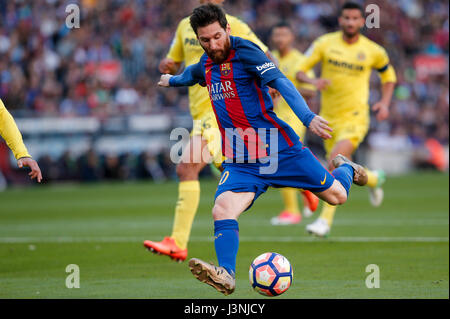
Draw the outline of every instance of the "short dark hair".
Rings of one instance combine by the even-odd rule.
[[[281,21],[274,25],[271,29],[272,33],[276,28],[287,28],[291,31],[294,32],[293,28],[292,27],[289,23],[285,21]]]
[[[362,6],[358,3],[350,1],[349,1],[345,3],[344,3],[341,8],[340,10],[340,14],[338,15],[342,16],[344,10],[349,9],[356,9],[360,11],[363,18],[365,15],[365,14]]]
[[[199,27],[204,27],[211,24],[215,22],[219,22],[220,26],[224,29],[226,29],[228,22],[225,14],[221,7],[213,4],[207,4],[201,6],[194,9],[192,14],[190,17],[190,23],[192,28],[196,34]]]

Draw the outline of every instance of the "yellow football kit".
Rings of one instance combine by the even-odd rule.
[[[216,165],[222,163],[220,136],[216,120],[212,108],[207,89],[197,84],[197,85],[189,87],[189,93],[190,111],[194,122],[191,135],[201,135],[208,143],[209,150],[213,156]],[[186,67],[198,62],[204,52],[197,39],[196,35],[189,22],[189,17],[185,17],[179,24],[167,57],[179,63],[184,62]],[[231,29],[231,35],[241,37],[251,41],[258,45],[265,53],[269,49],[263,44],[246,24],[234,16],[226,15],[226,17]]]
[[[299,82],[295,77],[299,70],[298,66],[305,57],[301,52],[295,49],[291,49],[285,56],[281,57],[279,51],[272,51],[272,55],[276,58],[279,64],[279,68],[286,77],[293,82],[294,85],[298,88],[302,88],[315,91],[316,89],[314,85]],[[274,106],[274,110],[278,117],[290,125],[300,138],[302,142],[306,132],[306,128],[284,99],[283,97],[280,97]],[[284,212],[288,212],[291,214],[300,214],[300,209],[298,203],[298,189],[290,188],[282,188],[280,190],[284,205]],[[311,78],[315,77],[314,71],[311,70],[306,73]]]
[[[320,115],[326,119],[333,130],[331,139],[324,142],[328,157],[336,142],[346,139],[351,141],[356,149],[367,133],[369,126],[369,82],[372,69],[377,70],[382,83],[391,82],[396,82],[396,77],[394,69],[390,64],[388,56],[384,48],[360,34],[357,42],[349,44],[343,40],[342,31],[325,34],[315,40],[305,54],[306,58],[300,63],[299,68],[305,72],[311,70],[317,63],[321,62],[321,78],[330,80],[331,84],[321,92],[321,106]]]
[[[281,57],[278,51],[272,51],[272,55],[278,60],[279,68],[286,77],[293,82],[296,87],[315,91],[316,89],[314,85],[299,82],[296,78],[296,74],[300,71],[298,67],[301,62],[305,59],[305,56],[299,51],[295,49],[291,49],[285,56]],[[306,130],[306,128],[287,103],[281,96],[276,105],[275,104],[274,110],[278,117],[290,125],[303,141]],[[306,74],[311,78],[315,78],[314,70],[309,70]]]
[[[314,67],[317,63],[321,62],[321,78],[330,80],[331,84],[321,92],[321,108],[320,115],[329,122],[329,126],[333,129],[332,138],[324,141],[328,159],[336,143],[343,140],[350,140],[356,150],[367,134],[369,127],[370,112],[368,103],[369,93],[370,76],[373,69],[377,70],[382,83],[396,82],[396,77],[394,69],[390,64],[388,56],[384,48],[360,34],[357,42],[350,44],[344,41],[342,31],[338,31],[323,35],[314,41],[310,48],[305,52],[306,58],[299,66],[302,71],[306,72]],[[331,227],[337,207],[325,203],[319,217],[326,220]],[[373,189],[378,185],[378,173],[365,169],[369,179],[367,185]]]
[[[13,118],[4,105],[0,98],[0,134],[6,142],[8,146],[12,151],[16,159],[24,157],[31,157],[28,152],[26,147],[23,142],[21,134]]]

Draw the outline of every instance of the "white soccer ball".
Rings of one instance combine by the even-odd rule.
[[[249,273],[249,277],[250,283],[254,289],[254,290],[263,295],[268,296],[278,296],[285,292],[290,286],[293,280],[293,270],[289,261],[283,256],[277,253],[269,252],[256,257],[250,266]]]

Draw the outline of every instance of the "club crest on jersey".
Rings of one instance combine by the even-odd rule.
[[[222,63],[220,67],[221,75],[226,76],[228,76],[231,72],[231,67],[230,63]]]
[[[365,56],[364,52],[359,52],[357,55],[357,59],[361,61],[365,60],[366,56]]]

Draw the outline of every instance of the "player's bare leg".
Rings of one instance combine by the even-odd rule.
[[[252,202],[255,194],[251,192],[245,192],[239,193],[226,191],[216,198],[215,204],[212,212],[214,221],[215,231],[215,246],[219,267],[196,258],[192,258],[189,262],[189,266],[192,273],[197,279],[213,287],[226,295],[231,294],[235,288],[235,280],[234,275],[237,251],[239,244],[239,240],[237,219],[240,215]]]
[[[144,246],[151,251],[158,254],[166,255],[177,261],[184,261],[187,257],[187,246],[193,221],[198,208],[200,197],[199,173],[207,164],[210,159],[206,140],[203,139],[201,135],[193,135],[190,139],[189,143],[185,148],[180,162],[177,166],[176,170],[179,180],[179,191],[177,204],[175,210],[175,214],[173,228],[171,236],[166,236],[162,242],[154,242],[148,240],[144,241]]]

